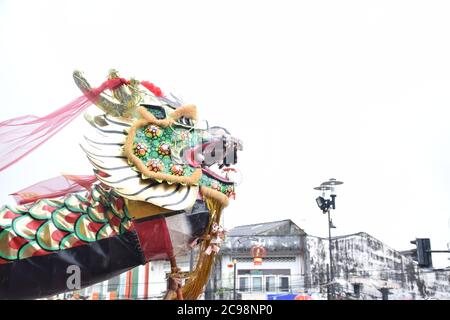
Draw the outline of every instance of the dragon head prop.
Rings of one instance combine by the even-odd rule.
[[[216,126],[210,127],[207,121],[199,121],[196,105],[183,105],[180,100],[172,95],[170,99],[164,96],[159,88],[148,82],[131,79],[118,88],[111,90],[111,94],[101,93],[94,103],[106,113],[99,115],[87,113],[86,118],[95,129],[93,135],[85,137],[85,141],[82,146],[93,166],[99,180],[112,188],[120,195],[129,200],[147,202],[166,209],[177,210],[188,208],[200,197],[212,198],[226,206],[230,197],[234,197],[236,182],[230,177],[238,171],[233,167],[237,162],[237,154],[242,148],[242,142],[231,135],[226,129]],[[73,75],[76,83],[84,94],[89,94],[91,87],[80,71],[75,71]],[[117,71],[113,70],[109,72],[109,79],[119,78]],[[162,196],[158,197],[153,189],[157,186],[161,190]]]

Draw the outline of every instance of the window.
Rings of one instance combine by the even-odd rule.
[[[275,292],[275,277],[273,276],[266,276],[266,292]]]
[[[119,286],[120,282],[120,275],[118,276],[116,276],[108,280],[108,292],[111,292],[118,291]]]
[[[247,277],[240,277],[239,280],[239,291],[249,291],[249,278]]]
[[[262,277],[260,276],[256,277],[252,277],[252,291],[257,292],[261,292],[262,290]]]
[[[279,277],[279,285],[280,291],[284,292],[288,292],[289,290],[289,278],[287,277]]]

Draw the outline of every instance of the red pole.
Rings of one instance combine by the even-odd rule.
[[[130,299],[131,290],[130,285],[131,285],[132,277],[131,270],[129,270],[128,272],[127,270],[126,279],[125,296],[126,299]]]
[[[146,266],[145,264],[145,280],[144,295],[144,299],[148,299],[148,290],[149,274],[149,269],[150,262],[147,262]]]

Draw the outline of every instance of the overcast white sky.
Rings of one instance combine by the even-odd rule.
[[[100,85],[110,68],[117,68],[123,76],[153,81],[167,91],[171,90],[189,102],[197,104],[201,117],[213,124],[222,125],[244,141],[244,149],[239,158],[244,181],[239,187],[236,199],[226,210],[225,227],[290,218],[309,234],[327,236],[327,221],[316,205],[314,187],[332,176],[345,182],[338,191],[337,208],[333,213],[336,235],[365,231],[397,249],[410,249],[409,241],[417,237],[430,237],[434,249],[445,249],[450,239],[450,132],[449,125],[450,89],[450,3],[446,1],[248,1],[79,1],[0,1],[0,120],[26,114],[45,115],[80,95],[70,76],[74,68],[82,70],[93,85]],[[0,203],[12,202],[7,194],[64,171],[76,174],[90,173],[90,166],[78,146],[83,122],[81,117],[28,157],[0,174]],[[448,266],[447,254],[433,255],[435,266]]]

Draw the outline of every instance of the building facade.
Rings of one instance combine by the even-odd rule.
[[[233,299],[235,285],[238,296],[243,299],[266,299],[268,295],[285,294],[293,291],[300,292],[304,289],[305,245],[305,232],[290,220],[284,220],[275,222],[255,224],[237,227],[230,231],[216,259],[213,274],[208,285],[208,290],[216,294],[209,298],[224,299]],[[251,255],[251,249],[256,246],[260,246],[266,249],[266,254],[262,259],[262,264],[255,265],[254,259]],[[234,271],[236,267],[236,276]]]
[[[236,282],[236,291],[241,299],[268,299],[280,296],[317,299],[450,299],[450,268],[440,270],[419,268],[416,262],[411,257],[389,247],[379,240],[364,232],[332,238],[331,245],[333,261],[333,282],[330,278],[329,239],[308,235],[290,220],[272,222],[237,227],[231,230],[216,262],[216,268],[210,284],[210,290],[216,293],[215,298],[230,298]],[[253,245],[262,245],[268,250],[261,265],[254,266],[250,251]],[[236,281],[234,275],[234,266],[231,262],[236,258]]]
[[[417,264],[411,257],[389,247],[379,240],[366,233],[360,233],[332,238],[333,271],[335,281],[331,282],[337,298],[348,299],[450,299],[450,268],[440,270],[419,268]],[[319,292],[323,295],[328,292],[329,284],[328,278],[329,258],[329,240],[307,235],[306,246],[305,285],[313,292]]]
[[[334,280],[330,281],[329,239],[307,235],[303,230],[290,220],[239,226],[229,231],[226,239],[216,257],[212,272],[202,299],[275,299],[279,298],[326,299],[331,296],[336,299],[450,299],[450,268],[437,270],[419,268],[416,262],[409,256],[393,249],[377,239],[364,232],[345,236],[333,237],[331,243]],[[166,276],[170,269],[169,261],[155,261],[129,271],[109,280],[76,292],[82,297],[90,299],[162,299],[166,290]],[[254,246],[264,247],[266,252],[261,264],[255,262],[251,252]],[[177,257],[178,266],[184,271],[190,271],[191,256]]]

